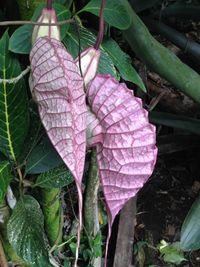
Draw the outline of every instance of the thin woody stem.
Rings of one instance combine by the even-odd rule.
[[[2,83],[6,83],[11,84],[16,83],[26,75],[30,70],[30,66],[28,66],[25,70],[21,72],[18,76],[10,79],[1,79],[0,77],[0,84]]]
[[[99,31],[96,42],[94,46],[95,49],[98,50],[102,42],[104,34],[104,12],[105,0],[102,0],[100,12],[100,18],[99,27]]]
[[[70,20],[66,20],[55,23],[44,23],[40,22],[28,21],[6,21],[0,22],[0,26],[18,25],[22,25],[26,24],[31,25],[35,25],[50,26],[56,26],[63,25],[69,23],[74,23],[74,20],[72,19],[68,19]]]

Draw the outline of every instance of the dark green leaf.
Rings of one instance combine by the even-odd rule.
[[[200,197],[198,197],[196,201],[195,201],[186,217],[182,226],[181,233],[181,242],[180,240],[181,248],[186,251],[200,249]]]
[[[20,153],[28,130],[29,122],[28,102],[24,80],[20,79],[17,83],[7,84],[9,83],[0,83],[0,142],[0,151],[13,160],[16,161]],[[21,73],[21,69],[18,61],[9,54],[8,47],[9,37],[7,31],[0,40],[0,78],[7,79],[13,78],[17,76]]]
[[[176,115],[168,113],[160,112],[151,112],[150,115],[150,121],[155,124],[159,124],[171,127],[180,129],[191,132],[196,134],[200,134],[200,120],[191,118],[189,117]]]
[[[71,26],[66,36],[63,41],[67,49],[70,53],[75,59],[77,57],[79,53],[79,43],[78,39],[79,37],[77,32],[74,26]],[[117,73],[113,63],[110,57],[109,56],[101,46],[101,54],[98,71],[102,74],[110,74],[116,78],[118,79]],[[80,40],[81,48],[80,50],[83,51],[87,48],[93,46],[96,40],[96,36],[91,32],[83,27],[79,27]]]
[[[133,67],[131,63],[131,59],[130,56],[123,52],[119,46],[113,39],[110,38],[105,40],[104,41],[102,45],[103,49],[108,53],[119,72],[121,76],[124,80],[129,81],[137,85],[142,91],[146,92],[146,89],[141,78]]]
[[[8,223],[8,238],[10,243],[19,256],[26,262],[32,266],[37,267],[52,266],[49,261],[48,253],[45,242],[44,231],[44,220],[43,215],[38,202],[31,196],[26,195],[18,201],[17,205],[14,209],[10,219]]]
[[[11,173],[11,167],[8,161],[4,161],[0,162],[0,204],[3,201],[7,191],[8,186],[12,178]]]
[[[131,0],[130,2],[136,12],[140,12],[151,7],[155,6],[156,3],[160,1],[161,0]]]
[[[132,21],[130,13],[130,7],[128,4],[127,0],[113,0],[111,1],[105,1],[104,18],[106,22],[110,24],[110,25],[122,30],[128,29]],[[91,0],[79,13],[84,11],[89,12],[95,15],[99,16],[101,4],[101,0]]]
[[[31,25],[26,25],[19,27],[13,34],[10,39],[9,44],[9,50],[15,53],[24,54],[29,54],[30,51],[32,46],[31,42],[33,26]],[[53,5],[55,9],[58,19],[58,21],[68,20],[71,16],[71,15],[70,11],[64,6],[57,3]],[[42,9],[45,5],[41,3],[35,11],[33,17],[32,16],[32,21],[36,21]],[[69,24],[65,24],[60,27],[61,31],[61,38],[62,40],[65,36],[69,26]]]
[[[175,242],[171,244],[168,243],[163,240],[162,240],[158,247],[159,250],[163,257],[163,260],[167,263],[173,263],[178,265],[182,263],[183,261],[187,261],[184,257],[183,251],[180,248],[180,242]]]
[[[44,137],[39,143],[31,152],[27,160],[26,165],[25,173],[33,174],[37,174],[46,172],[62,164],[63,162],[62,160],[52,145],[47,137]]]
[[[35,181],[34,187],[51,188],[61,188],[68,185],[74,181],[74,179],[70,172],[67,169],[65,165],[63,165],[41,174],[37,177],[36,183]]]

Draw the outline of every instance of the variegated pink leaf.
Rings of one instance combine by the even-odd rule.
[[[81,183],[84,169],[86,144],[86,111],[85,96],[83,88],[83,80],[79,73],[79,70],[70,54],[66,50],[60,41],[46,37],[42,37],[37,40],[30,53],[31,69],[31,81],[30,85],[33,96],[37,103],[41,120],[52,143],[67,166],[72,173],[76,182],[79,195],[79,205],[80,225],[82,225],[82,200]],[[78,239],[80,239],[80,232],[79,234]]]
[[[125,84],[121,84],[111,76],[107,75],[97,75],[89,86],[87,95],[90,108],[92,112],[87,119],[88,128],[87,133],[87,142],[89,146],[96,146],[97,150],[97,158],[105,199],[107,206],[109,218],[109,231],[117,214],[128,200],[135,195],[148,179],[153,171],[156,160],[157,153],[157,149],[155,145],[155,127],[149,123],[147,111],[142,106],[141,100],[133,95],[132,91],[127,88]]]

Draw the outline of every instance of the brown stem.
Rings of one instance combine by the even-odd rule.
[[[70,19],[62,21],[55,23],[45,23],[30,21],[6,21],[0,22],[0,26],[18,25],[22,25],[26,24],[31,25],[35,25],[50,26],[56,26],[63,25],[69,23],[74,23],[74,20],[73,19]]]
[[[7,262],[4,251],[3,246],[1,241],[1,237],[0,239],[0,266],[3,267],[9,267],[7,263]]]
[[[105,0],[102,0],[100,12],[100,20],[99,27],[99,31],[96,42],[94,46],[95,49],[98,50],[102,42],[104,34],[104,12]]]

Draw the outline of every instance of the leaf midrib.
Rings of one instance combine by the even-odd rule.
[[[4,94],[4,101],[5,113],[5,117],[6,131],[7,135],[8,145],[10,149],[11,156],[14,161],[16,161],[16,159],[12,143],[10,129],[9,120],[8,109],[7,94],[6,81],[3,82]],[[4,65],[3,70],[3,77],[4,81],[6,79],[6,75],[5,60],[5,56],[3,56]]]

